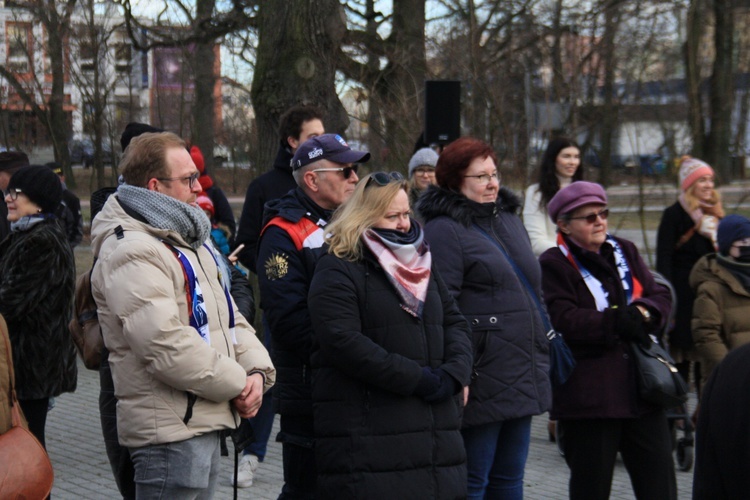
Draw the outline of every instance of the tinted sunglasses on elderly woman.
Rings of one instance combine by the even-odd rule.
[[[598,212],[592,213],[585,216],[574,217],[570,217],[570,220],[585,220],[589,224],[594,224],[599,216],[603,220],[607,220],[609,212],[609,209],[605,209]]]
[[[365,190],[373,181],[380,186],[384,186],[392,182],[399,182],[405,180],[402,174],[398,172],[384,172],[380,171],[371,174],[365,186]]]

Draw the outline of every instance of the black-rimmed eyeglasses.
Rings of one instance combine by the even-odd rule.
[[[3,193],[3,197],[9,197],[13,201],[17,200],[19,194],[24,192],[21,189],[17,188],[11,188],[2,191]]]
[[[183,184],[187,181],[190,189],[192,189],[195,183],[200,177],[200,172],[197,172],[191,175],[183,177],[163,178],[155,178],[161,182],[174,181],[179,181],[183,182]]]
[[[594,224],[599,216],[603,220],[607,220],[609,213],[609,209],[604,209],[599,212],[589,214],[585,216],[573,217],[569,217],[569,220],[585,220],[589,224]]]
[[[353,173],[357,173],[359,165],[353,165],[348,167],[328,168],[320,168],[311,170],[311,172],[342,172],[344,179],[349,179]]]
[[[404,178],[402,174],[398,172],[387,172],[379,171],[371,174],[366,183],[365,188],[369,187],[373,181],[380,186],[384,186],[392,182],[400,182],[404,180]]]
[[[500,174],[497,171],[491,174],[467,175],[462,176],[468,178],[473,178],[477,179],[480,185],[484,185],[488,184],[493,179],[499,182],[500,178]]]

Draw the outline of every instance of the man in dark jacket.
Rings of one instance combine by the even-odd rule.
[[[290,108],[281,116],[279,130],[280,146],[272,169],[255,179],[248,187],[235,239],[236,245],[245,244],[244,248],[238,255],[240,262],[254,273],[257,273],[256,262],[258,243],[262,226],[264,205],[281,197],[297,186],[292,175],[291,160],[299,145],[311,138],[324,133],[321,111],[314,107],[301,105]],[[237,483],[237,487],[250,487],[252,483],[255,469],[264,459],[273,424],[274,414],[272,410],[273,389],[264,395],[264,403],[257,416],[250,420],[254,432],[255,440],[244,452],[243,458],[240,464]],[[264,318],[265,345],[270,350],[269,328]]]
[[[746,424],[750,418],[750,406],[747,394],[747,388],[750,381],[750,345],[746,344],[729,353],[713,372],[703,390],[696,434],[696,448],[693,493],[693,500],[711,500],[745,498],[750,488],[750,477],[747,473],[747,464],[750,457],[750,427]]]
[[[354,163],[365,162],[371,157],[367,152],[353,151],[339,135],[324,134],[303,143],[292,158],[293,175],[298,187],[266,207],[263,230],[260,237],[258,257],[259,269],[258,276],[261,294],[261,306],[264,311],[272,341],[272,358],[278,371],[278,388],[274,394],[275,411],[281,414],[279,440],[283,445],[284,485],[280,498],[313,498],[316,484],[316,470],[313,448],[313,428],[310,361],[312,338],[312,329],[307,300],[309,288],[317,261],[322,254],[324,239],[324,229],[334,210],[351,196],[358,180]]]
[[[64,227],[67,239],[72,249],[81,243],[83,235],[83,219],[79,199],[74,193],[67,189],[65,181],[65,176],[61,164],[57,162],[50,162],[46,164],[59,178],[63,189],[61,203],[65,209],[60,213],[60,217],[64,223]]]
[[[5,191],[12,175],[21,168],[30,164],[28,158],[25,153],[17,151],[5,151],[0,153],[0,190]],[[10,224],[7,218],[8,213],[6,204],[4,198],[0,203],[0,241],[4,240],[10,232]]]
[[[248,187],[235,241],[237,245],[244,243],[245,247],[239,254],[239,261],[252,272],[257,273],[256,262],[258,243],[262,227],[264,204],[279,198],[297,186],[292,175],[291,160],[298,147],[310,138],[318,136],[325,132],[320,110],[312,106],[302,105],[291,108],[282,115],[279,128],[280,146],[272,169],[252,181]]]

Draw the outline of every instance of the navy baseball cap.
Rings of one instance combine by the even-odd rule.
[[[365,162],[369,160],[370,156],[370,152],[352,150],[341,136],[337,134],[325,134],[309,139],[298,148],[291,162],[293,170],[297,170],[319,160],[326,159],[336,163],[344,164]]]

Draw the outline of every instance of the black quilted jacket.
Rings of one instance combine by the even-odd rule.
[[[541,297],[541,271],[523,224],[517,214],[520,204],[519,198],[506,188],[501,189],[496,203],[478,204],[459,193],[432,186],[419,198],[418,209],[426,221],[425,234],[431,248],[435,265],[455,298],[462,313],[471,324],[475,378],[470,387],[469,402],[464,412],[463,427],[467,427],[543,413],[551,407],[551,388],[549,380],[549,347],[543,322],[538,308],[526,288],[500,250],[485,234],[502,244],[530,282],[537,296]]]
[[[444,369],[461,387],[469,383],[471,358],[467,324],[445,286],[434,271],[430,279],[422,319],[417,319],[401,309],[399,298],[382,269],[368,250],[360,262],[348,262],[329,254],[320,259],[310,288],[309,303],[316,347],[312,354],[315,445],[319,498],[395,499],[453,499],[466,497],[465,453],[460,433],[460,404],[458,395],[432,405],[413,394],[421,376],[423,366]]]

